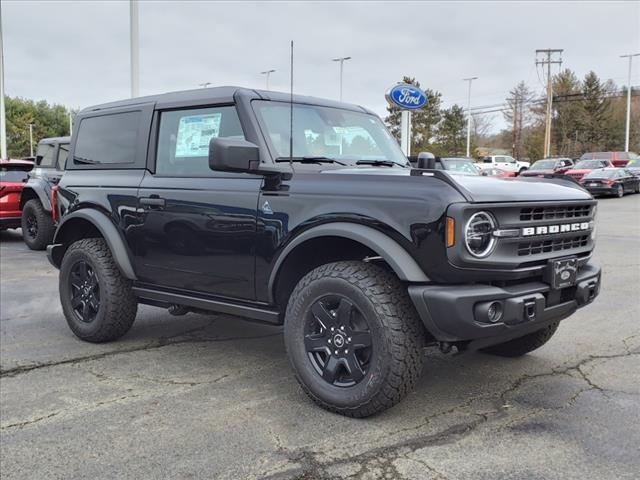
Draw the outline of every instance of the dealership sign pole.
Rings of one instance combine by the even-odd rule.
[[[0,159],[7,159],[8,157],[7,153],[6,122],[5,108],[4,85],[4,60],[2,34],[2,18],[0,12]]]
[[[400,128],[401,134],[400,145],[403,152],[407,157],[411,154],[411,114],[412,110],[417,110],[426,106],[426,94],[419,88],[413,85],[404,83],[401,83],[394,86],[387,91],[385,95],[386,101],[393,107],[401,108],[401,123]]]

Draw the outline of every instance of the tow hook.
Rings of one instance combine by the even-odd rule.
[[[524,300],[524,312],[526,319],[526,320],[531,321],[535,320],[536,316],[536,304],[535,299]]]

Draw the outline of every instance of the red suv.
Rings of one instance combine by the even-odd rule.
[[[21,216],[20,199],[21,193],[28,178],[28,173],[33,167],[33,163],[28,161],[15,160],[7,161],[2,160],[0,163],[0,230],[11,228],[19,228],[21,225]]]
[[[611,168],[615,167],[611,161],[607,160],[579,160],[576,164],[572,169],[565,172],[565,174],[571,177],[577,181],[580,181],[585,175],[589,173],[593,170],[603,168]]]
[[[585,153],[581,156],[579,160],[606,160],[610,161],[613,166],[618,167],[622,167],[626,166],[629,161],[636,159],[640,159],[640,156],[633,152],[619,152],[613,151],[611,152],[589,152]]]

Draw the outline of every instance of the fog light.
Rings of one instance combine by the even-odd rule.
[[[488,320],[492,323],[498,322],[502,317],[503,312],[502,309],[502,305],[498,302],[492,302],[489,306],[487,313]]]

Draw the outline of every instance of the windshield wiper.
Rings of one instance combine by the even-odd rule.
[[[334,159],[322,156],[302,156],[300,157],[279,157],[275,159],[275,162],[281,163],[282,162],[305,163],[335,163],[341,165],[346,166],[347,164]]]
[[[360,160],[356,162],[356,165],[364,165],[383,166],[387,166],[392,167],[397,165],[401,166],[401,165],[395,162],[388,160]]]
[[[88,164],[101,164],[102,162],[95,160],[90,159],[77,156],[74,155],[73,160],[79,162],[79,163]]]

